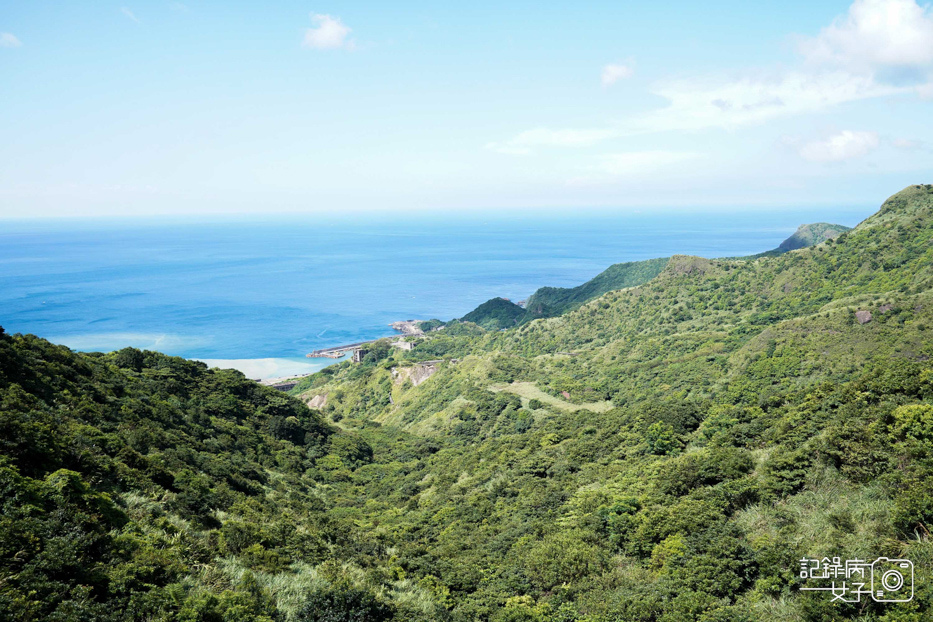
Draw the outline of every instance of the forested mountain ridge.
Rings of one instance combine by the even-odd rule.
[[[491,299],[465,316],[460,320],[474,322],[488,329],[510,328],[515,325],[546,317],[554,317],[575,309],[589,301],[611,291],[641,285],[648,282],[662,272],[670,258],[664,257],[646,260],[614,264],[590,280],[578,286],[569,288],[553,287],[541,287],[528,298],[524,308],[503,299]],[[792,235],[781,243],[778,248],[760,253],[751,258],[780,255],[789,251],[815,245],[836,237],[850,229],[844,226],[826,223],[802,224]],[[508,321],[499,321],[506,316]]]
[[[827,223],[813,223],[801,225],[793,235],[779,245],[778,250],[784,252],[803,248],[824,242],[829,239],[834,239],[851,228],[845,226]]]
[[[913,186],[889,199],[878,213],[838,239],[774,257],[714,260],[675,255],[651,282],[603,295],[560,317],[537,320],[505,333],[458,322],[429,335],[410,352],[375,347],[361,364],[341,363],[303,380],[294,393],[325,405],[318,412],[229,371],[131,349],[105,355],[81,355],[30,336],[0,336],[0,466],[5,493],[0,528],[0,617],[29,620],[408,620],[580,622],[869,619],[927,620],[933,604],[933,363],[933,250],[933,186]],[[908,603],[835,603],[823,593],[800,592],[799,559],[825,556],[903,558],[914,561],[916,596]],[[422,361],[444,359],[430,378],[413,387],[410,372]]]
[[[641,261],[614,264],[584,284],[571,288],[542,287],[535,291],[526,303],[527,314],[524,319],[525,322],[538,318],[556,316],[573,309],[598,296],[610,291],[643,284],[658,275],[667,263],[669,258],[658,258]]]
[[[460,319],[460,321],[475,323],[488,330],[497,330],[514,327],[525,317],[526,311],[522,307],[503,298],[494,298],[483,303]]]

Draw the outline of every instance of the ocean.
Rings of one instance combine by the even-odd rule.
[[[0,325],[8,332],[32,333],[81,351],[108,351],[130,346],[208,361],[210,365],[240,369],[249,376],[267,378],[314,371],[333,361],[303,358],[311,350],[396,334],[387,324],[397,320],[459,317],[495,295],[521,301],[540,286],[575,286],[589,279],[611,264],[679,254],[715,257],[747,255],[774,248],[803,222],[829,221],[852,226],[872,213],[868,208],[693,213],[669,211],[461,215],[419,214],[330,217],[290,216],[215,219],[0,221]]]

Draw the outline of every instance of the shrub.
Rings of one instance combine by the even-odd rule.
[[[339,587],[337,588],[317,589],[311,592],[298,612],[296,618],[297,622],[384,622],[389,620],[395,615],[391,606],[376,599],[371,593],[351,587]]]

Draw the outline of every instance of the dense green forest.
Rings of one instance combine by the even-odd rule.
[[[933,186],[912,186],[886,201],[879,212],[852,230],[812,247],[760,258],[711,260],[675,255],[642,285],[607,292],[557,317],[535,320],[502,332],[457,321],[423,338],[411,352],[375,346],[361,364],[341,363],[303,380],[289,396],[258,385],[231,371],[210,370],[200,363],[129,349],[107,354],[79,354],[31,336],[0,334],[0,468],[4,490],[0,530],[0,617],[16,620],[197,620],[541,622],[828,620],[928,621],[933,606],[933,360]],[[914,562],[914,598],[902,603],[834,602],[828,593],[801,591],[800,558],[903,558]]]
[[[659,258],[640,261],[614,264],[584,284],[572,288],[544,287],[538,289],[530,296],[526,304],[527,314],[522,320],[526,322],[539,318],[557,316],[579,307],[586,302],[610,291],[641,285],[656,277],[666,266],[669,258]]]
[[[524,308],[503,298],[494,298],[485,302],[459,320],[474,323],[488,330],[496,330],[514,327],[525,317],[526,313]]]

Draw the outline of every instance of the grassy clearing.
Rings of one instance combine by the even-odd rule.
[[[535,399],[566,412],[573,412],[584,409],[599,413],[607,412],[613,408],[613,404],[609,400],[579,404],[574,404],[548,394],[542,391],[533,382],[514,382],[510,384],[501,383],[490,385],[488,389],[494,392],[504,391],[520,396],[525,407],[530,399]]]

